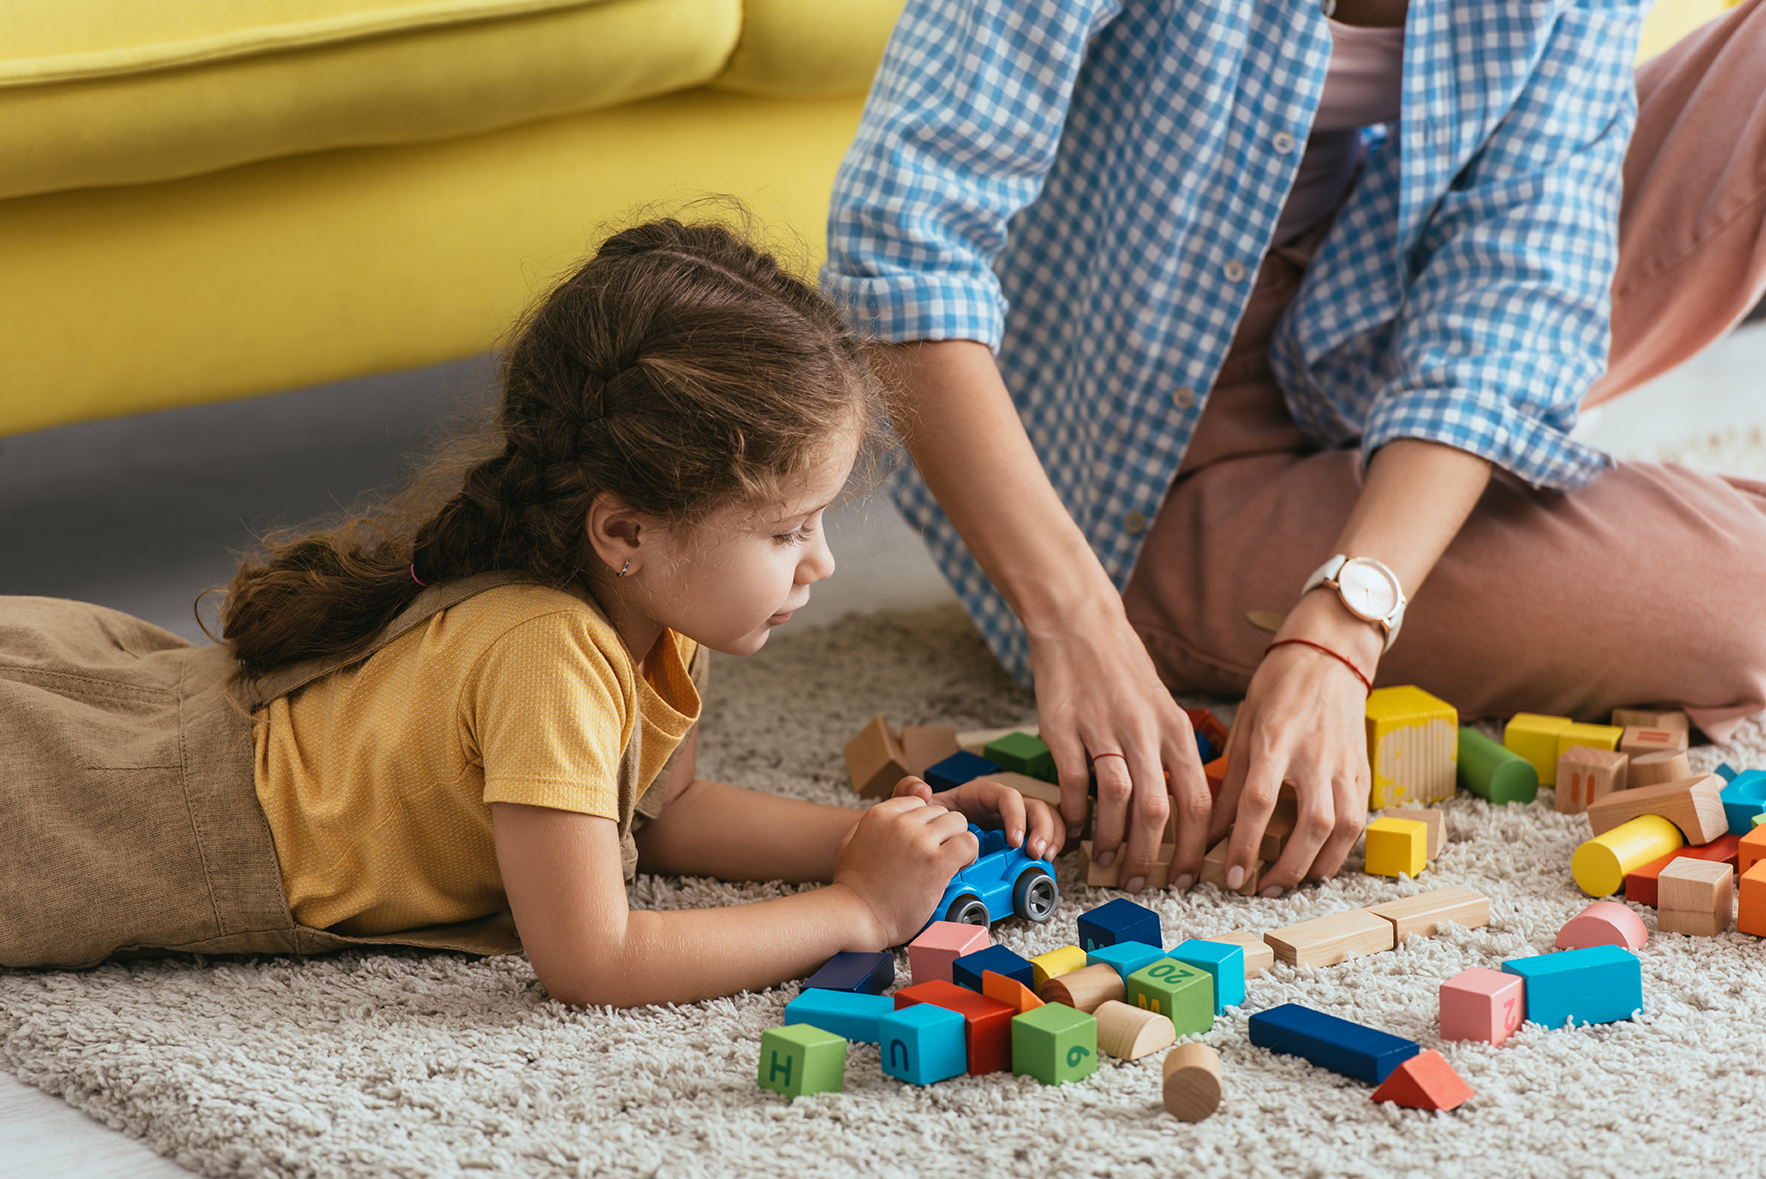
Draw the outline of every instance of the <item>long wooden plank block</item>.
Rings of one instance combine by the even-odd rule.
[[[1469,928],[1486,926],[1489,922],[1490,904],[1487,897],[1461,887],[1443,887],[1414,896],[1367,907],[1366,911],[1377,915],[1392,923],[1396,940],[1400,942],[1409,935],[1428,937],[1437,934],[1441,921],[1450,921]]]
[[[1263,936],[1278,959],[1291,965],[1332,965],[1357,957],[1394,949],[1396,944],[1395,926],[1393,922],[1363,909],[1355,909],[1314,919],[1281,929],[1266,932]]]

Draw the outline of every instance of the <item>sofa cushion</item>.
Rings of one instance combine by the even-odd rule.
[[[867,93],[905,0],[745,0],[741,39],[726,69],[714,83],[719,88],[761,95],[785,97],[823,97]]]
[[[740,0],[244,0],[216,5],[199,0],[19,0],[0,7],[0,191],[0,197],[191,176],[254,160],[329,148],[434,140],[617,103],[706,83],[719,75],[734,48],[740,25]]]

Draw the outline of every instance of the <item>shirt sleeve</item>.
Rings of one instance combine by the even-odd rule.
[[[1392,338],[1387,380],[1376,396],[1361,438],[1364,457],[1396,438],[1416,438],[1445,443],[1484,457],[1538,486],[1569,489],[1591,483],[1614,460],[1569,438],[1581,398],[1605,369],[1623,159],[1636,116],[1632,63],[1641,16],[1637,5],[1584,2],[1566,5],[1519,97],[1441,199],[1412,255],[1405,307]]]
[[[1006,309],[992,265],[1005,246],[1008,220],[1037,196],[1054,161],[1073,88],[1091,39],[1120,9],[1116,0],[909,0],[885,53],[856,137],[837,175],[829,216],[829,259],[820,276],[823,290],[846,306],[854,324],[884,340],[973,339],[998,349]]]
[[[488,648],[462,690],[463,730],[475,742],[484,770],[483,802],[510,802],[568,810],[618,820],[618,770],[634,716],[634,684],[596,643],[590,629],[571,612],[561,611],[525,621],[500,637]]]

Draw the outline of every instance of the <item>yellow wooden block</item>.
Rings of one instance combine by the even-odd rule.
[[[1378,689],[1369,694],[1366,706],[1366,724],[1371,775],[1370,810],[1408,802],[1452,798],[1456,788],[1458,741],[1458,716],[1456,708],[1412,685]]]
[[[1424,870],[1427,862],[1428,825],[1424,821],[1392,818],[1380,818],[1370,823],[1366,830],[1365,856],[1367,873],[1397,877],[1401,873],[1414,878]]]
[[[1040,997],[1043,987],[1051,979],[1087,966],[1087,953],[1078,946],[1068,945],[1030,959],[1033,971],[1033,989]]]
[[[1560,758],[1573,747],[1584,747],[1616,752],[1625,732],[1624,727],[1581,723],[1573,723],[1557,732],[1556,756]]]
[[[1569,718],[1517,712],[1504,728],[1503,746],[1533,764],[1540,785],[1555,785],[1558,752],[1557,741],[1558,734],[1575,723]]]

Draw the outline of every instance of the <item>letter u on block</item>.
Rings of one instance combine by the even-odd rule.
[[[900,1039],[890,1040],[889,1051],[890,1068],[899,1068],[905,1072],[910,1069],[910,1053],[904,1041]],[[901,1058],[899,1066],[896,1062],[897,1049]]]

